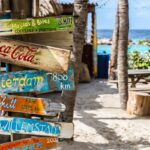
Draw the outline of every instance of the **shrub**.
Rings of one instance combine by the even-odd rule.
[[[130,52],[128,55],[128,64],[130,69],[148,69],[150,66],[150,50],[144,54],[142,54],[138,51]]]

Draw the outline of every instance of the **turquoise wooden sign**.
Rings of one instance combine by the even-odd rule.
[[[4,134],[9,135],[12,133],[24,134],[35,135],[49,136],[53,136],[58,137],[60,134],[60,125],[54,123],[50,123],[37,120],[21,118],[10,118],[0,117],[0,134]]]
[[[75,86],[74,85],[74,74],[73,69],[69,69],[67,75],[62,75],[53,73],[49,73],[44,71],[38,71],[34,70],[30,71],[24,71],[16,72],[4,73],[0,74],[0,93],[9,93],[28,92],[46,92],[53,91],[70,90],[74,90]]]
[[[42,71],[22,71],[20,72],[16,72],[4,73],[0,74],[0,92],[3,93],[23,92],[30,92],[47,91],[49,90],[48,79],[47,75]]]
[[[74,28],[74,24],[73,17],[71,16],[62,16],[60,17],[49,17],[43,18],[19,19],[4,19],[0,20],[0,36],[14,35],[25,34],[38,33],[43,32],[58,31],[73,30]]]

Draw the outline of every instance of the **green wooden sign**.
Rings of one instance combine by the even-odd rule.
[[[32,19],[34,18],[28,19],[23,19],[25,20],[19,19],[4,19],[0,20],[0,36],[14,35],[23,34],[39,33],[42,32],[58,31],[69,30],[73,30],[74,26],[73,16],[62,16],[60,17],[52,17],[40,18]]]

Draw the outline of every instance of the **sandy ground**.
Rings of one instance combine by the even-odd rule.
[[[95,80],[88,84],[80,84],[75,109],[74,119],[75,129],[74,142],[61,142],[57,150],[150,150],[150,117],[144,118],[140,118],[133,116],[129,116],[126,112],[121,110],[120,107],[118,92],[115,85],[110,84],[105,81]]]

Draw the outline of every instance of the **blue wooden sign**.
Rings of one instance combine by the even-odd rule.
[[[69,69],[67,75],[62,75],[53,73],[49,73],[44,71],[35,71],[37,70],[27,71],[16,72],[4,73],[0,74],[0,93],[7,93],[32,92],[46,92],[53,91],[70,90],[74,90],[75,86],[74,85],[74,74],[73,69]]]
[[[58,137],[60,134],[60,125],[54,123],[50,123],[37,120],[21,118],[10,118],[0,117],[0,134],[10,135],[12,133],[25,134],[34,135],[49,136]]]
[[[20,72],[16,72],[4,73],[0,74],[0,92],[3,93],[23,92],[44,91],[48,91],[49,89],[48,80],[48,76],[44,73],[46,72],[40,71],[22,71]]]
[[[48,72],[49,77],[48,81],[49,80],[50,89],[53,91],[69,90],[75,90],[74,77],[74,72],[73,68],[69,68],[68,70],[68,74],[64,75],[66,74],[49,73]]]

